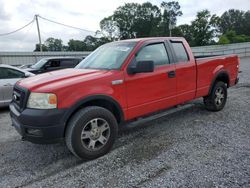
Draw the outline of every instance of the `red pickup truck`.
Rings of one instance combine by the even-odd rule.
[[[145,38],[119,41],[106,44],[98,48],[73,69],[67,69],[46,73],[20,81],[14,86],[13,100],[10,106],[10,113],[13,125],[25,140],[35,143],[48,143],[61,140],[65,140],[70,151],[79,158],[88,159],[93,159],[103,155],[110,150],[115,140],[119,126],[124,126],[124,123],[147,117],[169,108],[203,96],[205,106],[208,110],[217,111],[223,109],[227,99],[227,88],[234,85],[238,82],[239,59],[236,55],[194,57],[186,40],[182,38]]]

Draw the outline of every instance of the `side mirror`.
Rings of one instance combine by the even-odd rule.
[[[136,65],[134,66],[129,67],[128,72],[129,74],[142,73],[153,72],[154,70],[154,62],[152,61],[140,61],[136,62]]]
[[[25,73],[24,78],[28,78],[29,77],[33,75],[29,73]]]

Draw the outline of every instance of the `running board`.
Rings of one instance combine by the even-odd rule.
[[[187,103],[189,104],[179,105],[176,107],[171,108],[162,112],[160,112],[154,115],[148,116],[144,118],[139,118],[139,119],[126,124],[126,128],[131,128],[139,126],[141,124],[151,121],[155,120],[168,115],[184,110],[190,108],[194,106],[194,104],[193,104]]]

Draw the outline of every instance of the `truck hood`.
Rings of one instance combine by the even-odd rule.
[[[62,69],[64,70],[60,70],[46,73],[38,75],[18,81],[17,84],[32,91],[38,89],[53,91],[54,90],[62,88],[60,87],[64,87],[67,85],[71,85],[74,83],[87,81],[95,79],[106,76],[105,72],[106,73],[111,72],[107,70],[103,70],[83,69]]]

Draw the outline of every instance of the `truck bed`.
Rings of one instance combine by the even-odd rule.
[[[211,81],[215,76],[217,70],[222,69],[230,75],[228,87],[234,85],[237,78],[237,72],[239,71],[236,71],[238,64],[239,60],[237,55],[213,55],[209,56],[195,56],[195,58],[197,66],[197,92],[196,97],[202,96],[206,96],[208,93],[211,85]]]

